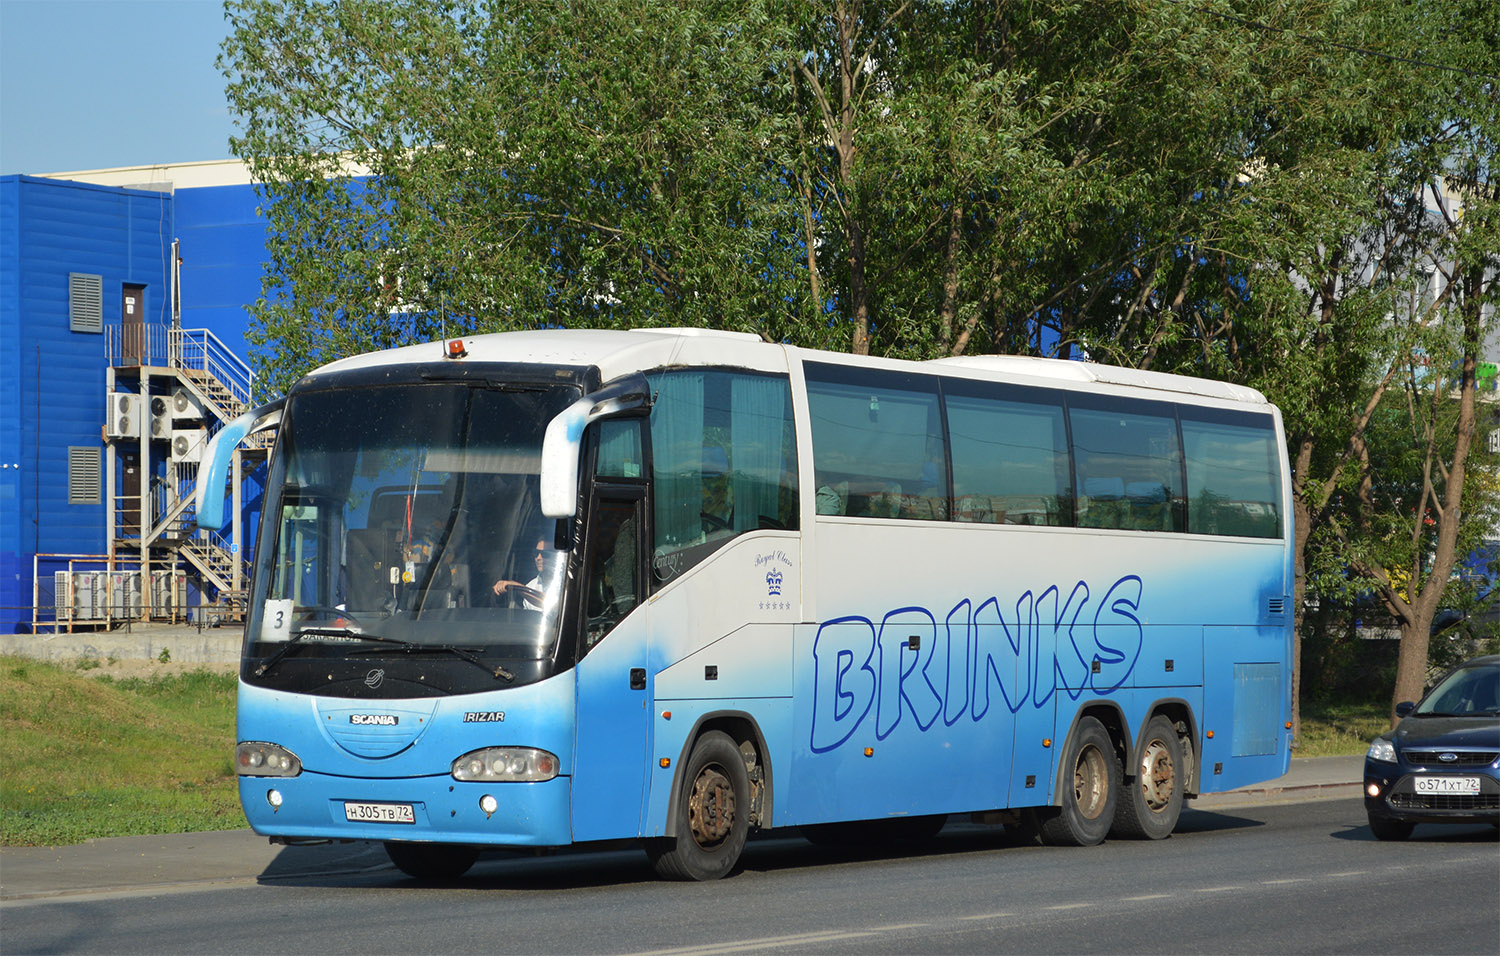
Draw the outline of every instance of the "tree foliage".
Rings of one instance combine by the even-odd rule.
[[[1479,0],[1032,0],[574,0],[227,0],[232,32],[220,58],[243,133],[233,144],[261,182],[270,232],[264,294],[251,311],[261,368],[274,389],[331,357],[448,334],[545,326],[701,326],[757,332],[775,341],[919,359],[975,352],[1050,354],[1227,379],[1258,387],[1282,408],[1292,457],[1298,564],[1296,599],[1378,600],[1400,621],[1405,649],[1397,696],[1420,684],[1430,628],[1456,562],[1493,518],[1494,464],[1473,456],[1488,413],[1476,403],[1476,364],[1498,296],[1500,5]]]

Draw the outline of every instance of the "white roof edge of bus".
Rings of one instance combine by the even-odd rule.
[[[746,342],[763,343],[764,341],[759,335],[752,333],[690,327],[662,327],[660,328],[640,328],[628,330],[635,333],[668,335],[694,337],[716,338]]]
[[[1182,375],[1060,359],[1023,356],[979,355],[936,359],[924,364],[963,368],[1085,383],[1097,383],[1193,394],[1255,404],[1269,404],[1263,394],[1256,389],[1231,383]]]
[[[543,329],[464,336],[467,357],[453,361],[535,363],[568,366],[597,366],[604,382],[630,372],[682,365],[706,365],[784,373],[788,368],[788,352],[806,360],[854,360],[848,353],[828,353],[764,342],[756,334],[694,328],[642,328],[629,330]],[[1235,384],[1180,375],[1058,359],[1019,356],[983,355],[954,357],[921,362],[887,359],[859,360],[875,365],[918,369],[934,366],[1016,376],[1038,381],[1050,380],[1110,385],[1175,392],[1252,404],[1269,404],[1260,391]],[[443,361],[446,350],[441,340],[349,357],[319,368],[310,375],[388,365]]]
[[[604,382],[626,373],[681,364],[714,365],[784,373],[788,367],[784,346],[766,343],[754,334],[707,330],[645,329],[629,330],[544,329],[462,336],[468,355],[454,362],[501,362],[549,364],[574,367],[597,366]],[[311,375],[393,365],[444,361],[444,339],[353,356],[319,367]]]

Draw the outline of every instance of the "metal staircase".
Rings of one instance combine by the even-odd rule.
[[[215,618],[237,617],[243,608],[243,584],[248,578],[248,564],[240,560],[232,543],[219,534],[198,531],[193,508],[202,446],[196,442],[200,435],[211,435],[251,406],[253,372],[208,331],[147,326],[143,337],[139,328],[132,330],[128,357],[120,351],[125,335],[107,337],[115,387],[136,378],[135,393],[142,396],[142,407],[170,408],[159,414],[172,415],[170,438],[163,447],[165,426],[150,432],[151,438],[115,438],[124,453],[148,459],[139,463],[140,475],[150,477],[151,486],[143,501],[130,494],[117,495],[111,511],[112,550],[117,560],[165,568],[186,567],[198,581],[201,593],[217,595]],[[237,453],[251,459],[263,459],[274,436],[261,433]],[[189,427],[178,431],[179,422],[189,422]]]

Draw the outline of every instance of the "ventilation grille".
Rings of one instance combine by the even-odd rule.
[[[101,504],[101,471],[102,449],[95,447],[70,446],[68,450],[68,504]]]
[[[102,315],[102,276],[89,274],[69,273],[69,308],[70,330],[75,332],[102,333],[103,328]]]
[[[1440,769],[1447,767],[1481,767],[1491,765],[1500,755],[1495,751],[1413,750],[1403,750],[1402,755],[1408,763],[1431,768]],[[1450,759],[1446,761],[1442,759],[1444,754],[1450,755]]]
[[[1454,795],[1403,793],[1392,793],[1389,797],[1389,802],[1392,808],[1414,810],[1440,810],[1459,811],[1492,810],[1500,809],[1500,794]]]
[[[1285,613],[1286,605],[1286,599],[1280,597],[1276,598],[1272,598],[1268,600],[1268,610],[1271,615],[1281,615]]]

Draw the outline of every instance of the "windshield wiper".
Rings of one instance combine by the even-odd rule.
[[[484,670],[497,680],[513,682],[516,676],[502,665],[496,665],[493,669],[479,657],[464,649],[450,644],[427,644],[367,634],[358,634],[358,639],[383,644],[394,645],[407,654],[430,651],[448,653],[467,661]],[[349,654],[365,654],[377,652],[377,648],[352,649]]]
[[[337,637],[357,639],[371,639],[355,628],[332,626],[320,627],[303,627],[255,670],[256,676],[262,676],[289,653],[293,646],[309,636]]]

